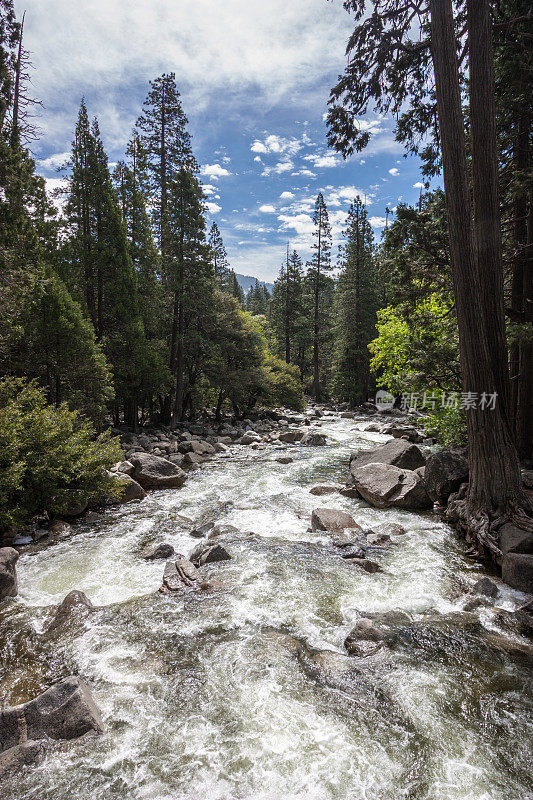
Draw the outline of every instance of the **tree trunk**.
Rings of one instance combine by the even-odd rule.
[[[320,403],[321,397],[320,377],[319,370],[320,366],[319,361],[319,302],[320,280],[321,252],[321,229],[322,221],[320,215],[318,234],[317,263],[317,267],[315,288],[314,309],[314,328],[313,351],[313,376],[312,393],[316,401]]]
[[[455,297],[464,393],[472,393],[478,402],[481,397],[498,393],[502,372],[501,367],[494,373],[494,354],[499,352],[499,333],[501,321],[490,318],[500,306],[500,298],[492,299],[487,308],[486,292],[480,286],[488,277],[478,272],[474,241],[463,118],[462,113],[452,6],[451,0],[430,0],[432,46],[449,236],[451,268]],[[498,544],[490,527],[490,515],[512,513],[520,507],[522,497],[518,459],[501,398],[497,397],[494,410],[482,409],[480,402],[466,411],[468,431],[470,479],[466,501],[463,505],[451,504],[450,518],[472,535],[495,556],[500,555]],[[479,131],[479,125],[474,124],[473,132]],[[486,269],[488,257],[481,263]]]

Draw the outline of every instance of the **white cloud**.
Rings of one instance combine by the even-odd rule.
[[[267,165],[261,174],[265,177],[267,177],[273,173],[276,174],[282,174],[285,172],[291,171],[294,167],[294,163],[289,159],[278,162],[278,163],[271,167]]]
[[[276,213],[276,208],[272,205],[268,204],[264,204],[259,207],[259,212],[264,213]]]
[[[211,214],[215,214],[219,213],[222,209],[221,206],[216,203],[212,202],[206,202],[206,206],[209,213]]]
[[[413,188],[423,189],[424,188],[424,184],[421,182],[419,181],[413,184]]]
[[[399,174],[399,172],[398,168],[395,167],[388,170],[389,174],[395,176]]]
[[[218,191],[216,187],[210,184],[203,184],[202,187],[203,191],[206,196],[209,196],[213,195]]]
[[[257,139],[251,144],[251,151],[256,153],[265,154],[286,154],[289,156],[293,156],[301,150],[304,144],[309,143],[309,138],[305,132],[300,138],[285,138],[275,134],[269,134],[263,140]]]
[[[68,151],[66,152],[54,154],[44,159],[39,160],[37,163],[40,168],[46,171],[54,171],[61,167],[65,166],[72,154]]]
[[[228,170],[217,163],[211,165],[207,164],[200,170],[201,174],[208,176],[212,180],[217,180],[221,177],[226,177],[232,174]]]
[[[370,225],[374,228],[381,228],[385,227],[386,223],[386,218],[382,217],[375,216],[371,216],[369,220]]]
[[[260,156],[255,156],[254,158],[254,162],[257,162],[262,163],[262,160]]]
[[[340,162],[340,158],[334,154],[328,153],[322,155],[318,154],[312,154],[304,156],[304,160],[311,161],[315,168],[331,168],[337,166]]]
[[[278,220],[282,223],[281,228],[283,230],[293,230],[298,234],[305,234],[307,235],[312,233],[314,229],[314,224],[310,214],[296,214],[292,215],[286,214],[282,214],[278,216]]]
[[[296,172],[291,173],[295,176],[297,175],[301,175],[311,177],[316,177],[316,173],[315,173],[310,170],[306,168],[300,170]]]
[[[280,199],[285,200],[289,200],[294,199],[295,195],[291,192],[289,191],[285,191],[281,193],[280,198]]]

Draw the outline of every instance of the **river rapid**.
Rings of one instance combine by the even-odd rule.
[[[290,800],[522,800],[533,798],[531,668],[524,639],[498,627],[492,607],[463,613],[465,591],[484,573],[465,556],[466,545],[435,515],[373,509],[363,502],[336,494],[317,498],[308,492],[317,483],[344,481],[350,451],[386,442],[390,437],[364,431],[364,419],[342,419],[337,415],[322,418],[327,447],[288,446],[283,452],[295,458],[289,465],[275,462],[281,451],[274,444],[258,450],[236,445],[192,473],[182,489],[153,492],[141,503],[115,508],[76,524],[74,533],[23,553],[18,563],[20,597],[0,611],[3,662],[2,700],[22,703],[66,674],[79,674],[90,688],[105,720],[105,734],[51,749],[39,763],[6,781],[4,797],[14,800]],[[166,541],[187,557],[197,544],[183,515],[196,525],[210,521],[228,523],[251,535],[229,534],[222,539],[233,560],[204,566],[201,572],[221,584],[218,592],[160,595],[164,561],[146,562],[140,555],[146,546]],[[343,559],[329,536],[309,531],[311,511],[319,506],[349,511],[363,527],[377,530],[385,523],[400,523],[408,532],[369,557],[379,561],[384,572],[369,574]],[[366,658],[348,657],[342,642],[361,615],[386,624],[396,633],[395,643]],[[97,608],[85,621],[41,636],[53,608],[73,589],[83,590]],[[496,605],[511,611],[526,599],[494,579],[501,589]]]

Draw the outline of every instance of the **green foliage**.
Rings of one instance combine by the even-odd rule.
[[[0,529],[18,525],[30,516],[47,511],[52,514],[67,513],[70,509],[100,502],[113,491],[113,482],[104,470],[123,456],[118,443],[106,433],[95,438],[94,430],[90,423],[63,405],[56,407],[47,403],[44,390],[35,384],[11,377],[0,380]]]
[[[275,407],[281,406],[301,411],[304,407],[302,385],[300,378],[298,367],[287,363],[282,359],[267,352],[263,362],[264,380],[264,387],[261,399],[264,405]]]
[[[414,304],[401,304],[397,306],[390,306],[378,311],[378,337],[370,343],[369,348],[372,355],[371,370],[378,375],[378,384],[395,392],[436,388],[452,391],[460,389],[460,377],[457,352],[457,330],[449,302],[436,292]]]
[[[425,425],[427,430],[435,431],[438,442],[444,446],[461,445],[465,445],[467,441],[467,432],[466,415],[464,410],[452,408],[451,407],[435,413],[428,415]]]

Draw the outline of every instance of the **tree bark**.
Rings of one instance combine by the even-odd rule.
[[[461,103],[455,33],[451,0],[430,0],[432,47],[449,235],[451,265],[457,316],[463,385],[464,392],[472,393],[478,400],[484,395],[498,394],[502,372],[501,366],[495,374],[494,354],[499,351],[499,333],[501,320],[491,318],[496,309],[504,308],[499,297],[487,304],[486,290],[480,286],[488,277],[478,272],[468,177],[465,137]],[[497,557],[500,551],[490,527],[490,516],[514,513],[523,502],[517,453],[501,399],[497,397],[494,410],[482,409],[479,403],[466,411],[468,431],[470,478],[466,502],[460,513],[465,527],[475,528],[476,538]],[[479,125],[474,125],[473,131],[479,130]]]

